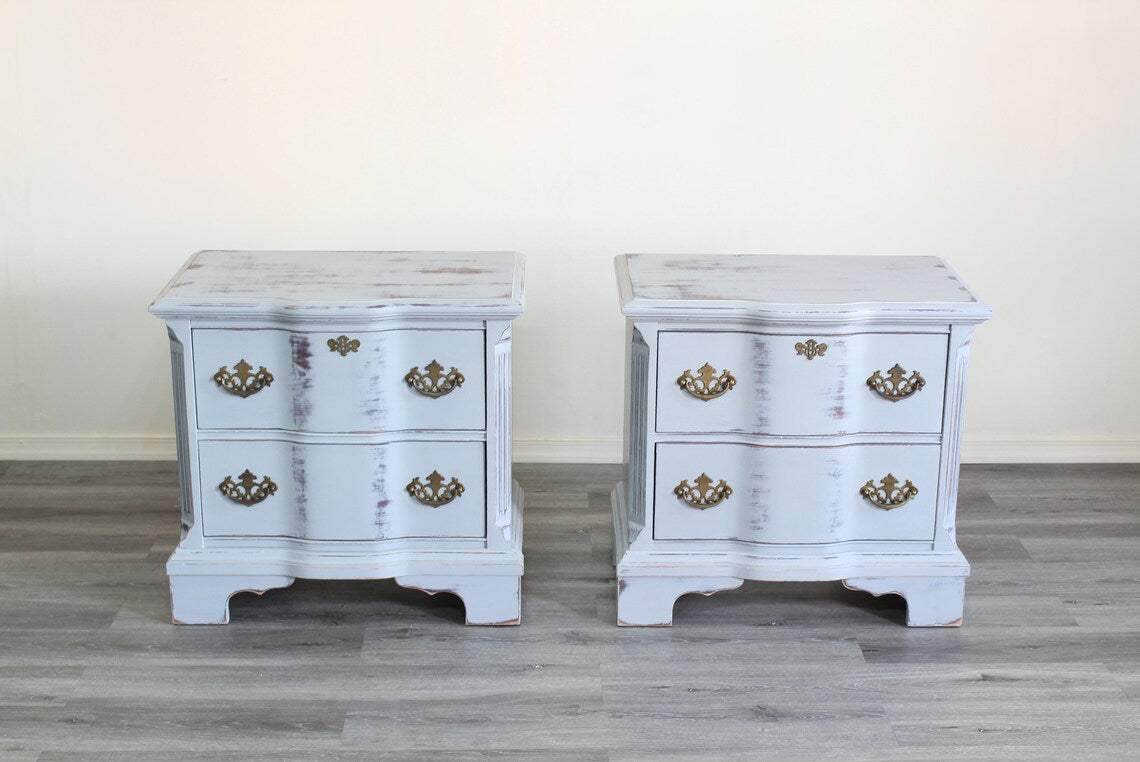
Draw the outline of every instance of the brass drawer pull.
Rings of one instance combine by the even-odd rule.
[[[443,367],[434,358],[425,368],[426,373],[421,373],[418,366],[412,368],[404,378],[405,382],[416,391],[428,397],[436,398],[446,395],[463,384],[465,380],[464,376],[453,366],[447,374],[443,374]]]
[[[909,479],[900,487],[899,480],[889,472],[881,481],[881,486],[876,486],[871,479],[859,490],[860,495],[878,507],[888,510],[902,506],[918,494],[918,490]]]
[[[234,367],[234,371],[230,372],[226,366],[221,367],[213,377],[214,381],[224,390],[243,398],[248,397],[271,385],[274,379],[273,375],[263,366],[259,367],[258,373],[252,373],[252,366],[243,358]]]
[[[885,399],[895,402],[905,399],[923,388],[926,382],[917,371],[913,371],[909,378],[905,377],[906,372],[900,365],[896,364],[887,372],[887,378],[883,378],[880,371],[875,371],[866,381],[867,386]]]
[[[358,352],[360,345],[360,341],[356,339],[351,339],[345,335],[341,335],[335,339],[329,339],[327,342],[330,351],[337,352],[342,356],[346,356],[350,352]]]
[[[681,481],[673,491],[675,495],[683,500],[692,507],[702,510],[716,506],[733,494],[733,489],[722,479],[713,487],[713,481],[707,474],[703,472],[695,479],[696,485],[690,485],[687,479]]]
[[[687,370],[676,380],[679,386],[693,396],[703,401],[707,401],[718,397],[724,394],[736,385],[736,380],[728,370],[724,370],[718,378],[715,368],[707,363],[698,369],[696,378],[693,376],[691,370]]]
[[[275,494],[278,488],[276,484],[266,475],[258,484],[256,475],[247,469],[238,477],[240,482],[234,483],[232,476],[228,476],[219,484],[219,488],[224,495],[235,502],[248,506],[261,502],[271,495]]]
[[[799,342],[795,344],[795,348],[796,354],[806,356],[806,359],[810,361],[817,356],[824,356],[829,346],[825,343],[818,343],[813,339],[809,339],[805,342]]]
[[[406,491],[421,503],[434,507],[445,505],[464,493],[465,488],[456,478],[452,478],[447,484],[443,483],[445,479],[438,471],[434,471],[426,478],[427,484],[422,483],[419,477],[415,477],[406,487]]]

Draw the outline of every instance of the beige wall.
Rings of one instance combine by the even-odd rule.
[[[0,1],[0,457],[171,457],[173,449],[166,336],[145,306],[187,255],[202,248],[513,249],[528,254],[527,310],[516,327],[516,439],[520,459],[613,460],[620,452],[622,329],[610,260],[625,251],[780,253],[935,253],[947,257],[996,312],[975,336],[965,455],[972,460],[1140,460],[1136,331],[1140,323],[1140,2],[1046,0],[966,2],[425,2]]]

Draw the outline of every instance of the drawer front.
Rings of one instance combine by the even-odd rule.
[[[843,447],[765,447],[731,444],[662,444],[656,448],[654,539],[738,540],[759,543],[792,543],[813,544],[860,540],[933,541],[940,448],[936,445],[855,445]],[[909,479],[918,492],[903,504],[887,508],[877,506],[859,493],[869,480],[878,488],[889,473],[898,479],[900,491]],[[674,492],[684,479],[690,485],[689,500],[708,507],[695,507]],[[714,505],[721,480],[732,490],[730,495]],[[702,473],[711,478],[711,484],[697,483]]]
[[[478,330],[406,330],[330,333],[261,330],[195,329],[193,343],[199,429],[272,429],[320,432],[427,430],[481,430],[485,427],[484,356],[483,332]],[[405,380],[415,367],[421,391]],[[257,376],[262,367],[273,379],[267,385]],[[462,376],[462,383],[453,386],[452,367]],[[434,361],[443,368],[433,376],[428,366]],[[238,363],[244,360],[250,366],[241,377]]]
[[[485,536],[485,475],[483,442],[399,442],[382,445],[346,444],[306,445],[275,441],[204,441],[199,444],[204,535],[211,536],[269,536],[321,540],[369,540],[425,537],[479,538]],[[434,471],[444,478],[444,488],[455,477],[463,486],[462,494],[442,505],[427,505],[411,495],[406,488],[416,476],[427,487]],[[271,494],[259,493],[267,476],[276,487]],[[229,498],[220,486],[229,477],[228,490],[240,499]],[[243,483],[242,474],[248,469],[252,477]],[[427,490],[427,498],[442,490]]]
[[[698,433],[734,432],[779,435],[826,435],[881,432],[934,433],[941,431],[948,337],[944,334],[873,334],[790,336],[735,332],[663,332],[659,334],[657,428],[659,432]],[[923,379],[922,387],[907,394],[915,372]],[[878,372],[884,397],[867,383]],[[677,383],[684,373],[692,392]],[[904,375],[891,375],[896,364]]]

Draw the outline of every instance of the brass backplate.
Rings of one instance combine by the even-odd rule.
[[[405,382],[413,389],[419,393],[428,397],[437,398],[448,394],[463,384],[465,380],[464,376],[453,366],[447,374],[443,373],[443,367],[434,358],[425,368],[425,372],[421,373],[418,366],[412,368],[404,377]]]
[[[445,478],[437,471],[433,471],[426,479],[426,485],[416,476],[406,487],[406,491],[421,503],[433,507],[438,507],[449,503],[464,493],[465,488],[456,477],[445,483]]]
[[[733,492],[732,488],[722,479],[714,486],[712,478],[703,472],[695,479],[696,485],[690,485],[687,479],[680,482],[673,490],[674,494],[692,507],[703,510],[716,506],[731,496]]]
[[[698,369],[696,377],[692,374],[691,370],[685,370],[677,380],[677,384],[688,393],[700,400],[707,401],[722,396],[736,385],[736,378],[726,369],[718,377],[715,369],[708,362]]]
[[[224,390],[239,397],[246,398],[271,385],[274,379],[273,375],[262,365],[256,373],[252,373],[252,367],[243,357],[234,367],[234,372],[229,371],[226,366],[221,367],[213,376],[213,380]]]
[[[256,476],[247,468],[238,478],[238,483],[234,482],[232,476],[228,476],[219,484],[219,488],[224,495],[235,502],[248,506],[261,502],[271,495],[275,494],[278,488],[269,476],[264,476],[259,483]]]
[[[888,510],[902,506],[918,494],[918,490],[909,479],[900,486],[900,481],[889,472],[877,487],[871,479],[859,489],[859,494],[878,507]]]
[[[906,371],[896,363],[887,373],[886,379],[881,375],[880,371],[875,371],[866,381],[867,386],[885,399],[894,402],[907,398],[923,388],[926,382],[924,378],[916,371],[912,372],[909,378],[905,377]]]

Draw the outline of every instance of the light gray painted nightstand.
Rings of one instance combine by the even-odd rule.
[[[743,580],[834,580],[876,594],[897,593],[907,600],[907,623],[914,626],[959,625],[968,564],[955,543],[955,518],[966,373],[972,329],[991,314],[943,261],[933,257],[749,256],[685,256],[639,254],[618,257],[616,264],[622,311],[628,317],[627,479],[613,492],[619,624],[669,625],[675,599],[692,591],[706,594],[739,586]]]
[[[399,584],[432,592],[453,592],[463,599],[469,624],[516,624],[520,613],[522,494],[511,478],[511,322],[523,309],[523,257],[508,253],[260,252],[205,251],[191,257],[150,308],[166,321],[170,335],[182,494],[182,538],[167,565],[175,623],[227,623],[231,594],[287,586],[296,578],[395,578]]]

